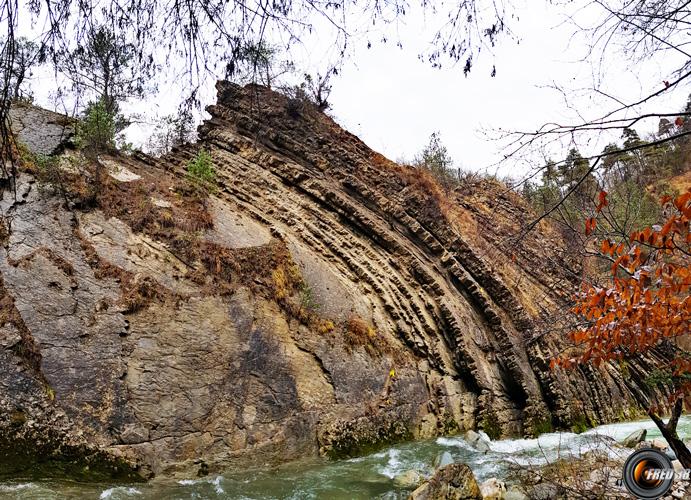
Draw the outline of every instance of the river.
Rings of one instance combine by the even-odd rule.
[[[649,438],[660,437],[659,433],[650,419],[638,421],[599,426],[581,434],[565,433],[547,433],[536,439],[508,439],[491,442],[491,451],[483,455],[470,447],[462,438],[445,437],[396,445],[367,456],[340,461],[309,460],[293,463],[277,469],[248,473],[236,473],[178,480],[158,480],[145,484],[118,485],[105,483],[82,483],[52,480],[36,481],[17,480],[0,482],[0,498],[30,500],[67,498],[74,499],[236,499],[369,499],[374,498],[395,500],[406,498],[409,493],[393,488],[392,477],[412,468],[430,475],[435,457],[446,450],[457,461],[461,461],[471,466],[479,482],[491,477],[503,479],[512,465],[543,464],[558,457],[576,456],[596,448],[604,450],[611,454],[623,453],[612,447],[600,436],[608,436],[620,440],[636,429],[647,428]],[[683,439],[691,437],[691,416],[683,416],[679,424],[679,434]]]

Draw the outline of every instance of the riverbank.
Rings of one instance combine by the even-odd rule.
[[[575,460],[594,451],[610,456],[614,461],[623,460],[630,450],[612,446],[612,439],[619,441],[637,429],[646,428],[649,440],[660,436],[652,421],[639,421],[600,426],[580,434],[568,433],[547,433],[535,439],[508,439],[489,442],[490,449],[485,453],[468,444],[462,437],[445,437],[396,445],[366,456],[345,460],[310,460],[295,462],[276,469],[269,469],[251,473],[231,473],[178,480],[162,480],[144,484],[80,483],[68,481],[24,481],[20,478],[0,483],[0,497],[13,499],[78,498],[127,499],[184,498],[283,499],[368,499],[375,498],[391,500],[406,499],[410,491],[396,488],[393,479],[398,475],[410,470],[417,470],[427,476],[433,474],[435,458],[446,451],[455,461],[469,464],[479,483],[493,477],[510,483],[515,469],[538,467],[565,459]],[[680,420],[679,433],[682,438],[691,438],[691,417],[685,416]],[[612,470],[614,475],[620,476],[620,471]]]

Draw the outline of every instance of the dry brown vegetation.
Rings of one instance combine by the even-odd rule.
[[[600,451],[591,451],[583,453],[580,457],[573,457],[566,453],[564,457],[552,461],[540,466],[524,466],[516,465],[512,466],[511,477],[530,498],[551,498],[600,500],[621,498],[624,494],[624,487],[616,485],[616,481],[620,479],[623,466],[623,460],[616,460],[609,457],[607,453]]]
[[[204,192],[184,180],[172,181],[161,174],[162,180],[144,179],[123,184],[107,177],[96,197],[96,205],[109,217],[115,217],[127,223],[134,232],[142,233],[156,240],[168,243],[171,250],[184,260],[192,261],[195,253],[192,237],[198,233],[212,228],[213,222],[207,207],[207,198]],[[172,203],[170,207],[158,207],[152,202],[153,197]]]
[[[213,227],[213,220],[207,206],[209,193],[188,180],[160,170],[148,171],[125,164],[142,178],[128,183],[115,180],[94,164],[79,165],[83,175],[66,170],[56,164],[38,166],[35,162],[25,161],[21,168],[36,177],[40,183],[52,188],[74,208],[84,211],[99,209],[108,217],[114,217],[124,222],[134,231],[166,244],[168,250],[189,267],[187,278],[199,286],[203,295],[231,296],[240,286],[248,288],[258,295],[275,302],[289,315],[319,334],[339,334],[348,348],[362,346],[370,355],[379,356],[392,350],[377,330],[358,316],[352,316],[337,326],[333,320],[321,316],[316,307],[303,298],[310,292],[284,241],[275,238],[264,246],[234,249],[206,240],[203,234]],[[91,244],[75,229],[75,233],[97,278],[113,278],[119,283],[121,294],[118,305],[124,313],[135,313],[155,301],[179,301],[185,299],[161,286],[152,279],[129,272],[102,259]],[[415,168],[408,180],[435,194],[435,199],[446,200],[446,196],[428,173]],[[156,206],[154,199],[168,202],[170,207]],[[385,159],[390,167],[401,168]],[[113,156],[112,161],[123,160]]]
[[[453,202],[449,194],[445,192],[437,180],[430,171],[424,168],[418,168],[410,166],[394,164],[394,168],[402,180],[408,185],[413,185],[422,193],[428,196],[428,202],[432,204],[431,209],[436,210],[447,218],[453,205]]]
[[[43,376],[40,368],[41,364],[41,356],[40,351],[20,314],[15,305],[13,298],[6,291],[2,277],[0,275],[0,327],[4,328],[7,325],[11,325],[16,329],[20,336],[21,340],[13,346],[6,346],[10,348],[26,362],[28,368],[32,370],[43,379]]]
[[[136,275],[117,266],[111,264],[100,257],[92,244],[81,235],[77,229],[74,234],[78,238],[81,247],[85,254],[87,262],[94,271],[95,277],[99,279],[111,278],[117,281],[121,290],[121,296],[118,304],[124,313],[133,313],[143,309],[155,300],[161,302],[169,300],[176,301],[182,298],[156,283],[152,278]]]
[[[391,347],[373,325],[366,321],[358,315],[353,314],[345,321],[344,336],[345,344],[352,348],[362,346],[372,357],[377,357],[391,352]]]
[[[42,247],[26,255],[19,259],[15,260],[8,258],[8,263],[15,267],[24,265],[34,258],[38,254],[42,255],[50,261],[67,276],[70,277],[74,275],[74,268],[70,263],[52,249],[46,247]]]

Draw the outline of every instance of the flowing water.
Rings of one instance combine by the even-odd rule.
[[[648,439],[661,436],[650,420],[604,425],[580,434],[566,433],[543,434],[538,439],[508,439],[491,442],[491,451],[484,455],[476,451],[461,438],[440,438],[391,446],[377,453],[349,460],[331,461],[315,460],[298,462],[277,469],[248,473],[237,473],[179,480],[156,481],[146,484],[133,484],[81,483],[51,480],[29,482],[20,480],[0,482],[0,498],[33,499],[59,499],[66,498],[83,499],[261,499],[404,499],[409,493],[394,489],[392,477],[409,469],[416,469],[426,474],[431,474],[435,457],[446,450],[455,460],[469,464],[479,481],[492,477],[505,478],[510,467],[542,464],[560,457],[577,456],[590,450],[599,449],[611,454],[629,455],[630,451],[616,448],[603,435],[620,440],[637,429],[644,428],[648,430]],[[691,416],[683,416],[680,421],[678,431],[682,439],[691,437]]]

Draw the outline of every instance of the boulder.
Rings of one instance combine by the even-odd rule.
[[[522,489],[515,485],[509,487],[504,495],[503,500],[528,500],[529,498]]]
[[[482,500],[483,497],[477,482],[472,471],[467,465],[459,463],[454,463],[439,469],[430,480],[419,487],[410,495],[409,500]]]
[[[672,465],[675,472],[676,473],[681,473],[684,469],[680,461],[675,459],[675,460],[672,461]]]
[[[424,478],[420,472],[416,470],[409,470],[397,475],[393,479],[393,483],[396,488],[401,489],[414,489],[418,487],[423,481],[424,483]]]
[[[472,430],[468,430],[465,435],[465,440],[474,448],[482,453],[486,453],[490,450],[490,446],[489,441],[482,436],[478,433]]]
[[[483,500],[502,500],[505,496],[507,490],[504,482],[500,481],[495,478],[491,478],[480,484],[480,490],[482,494]]]
[[[425,482],[411,493],[407,500],[431,500],[433,497],[429,496],[430,484],[427,482]]]
[[[655,449],[662,451],[664,451],[668,449],[668,445],[666,441],[662,439],[652,439],[654,440],[650,441],[650,446]]]
[[[563,488],[555,484],[549,483],[541,483],[535,485],[530,493],[529,498],[533,500],[553,500],[561,497],[564,493]]]
[[[637,450],[644,448],[648,448],[652,447],[651,441],[640,441],[635,447],[636,451]]]
[[[452,456],[447,450],[443,452],[438,454],[435,458],[433,465],[434,469],[436,470],[450,464],[454,463],[454,460]]]
[[[635,448],[638,443],[644,441],[647,433],[646,429],[640,429],[633,432],[623,439],[621,442],[622,445],[629,448]]]

